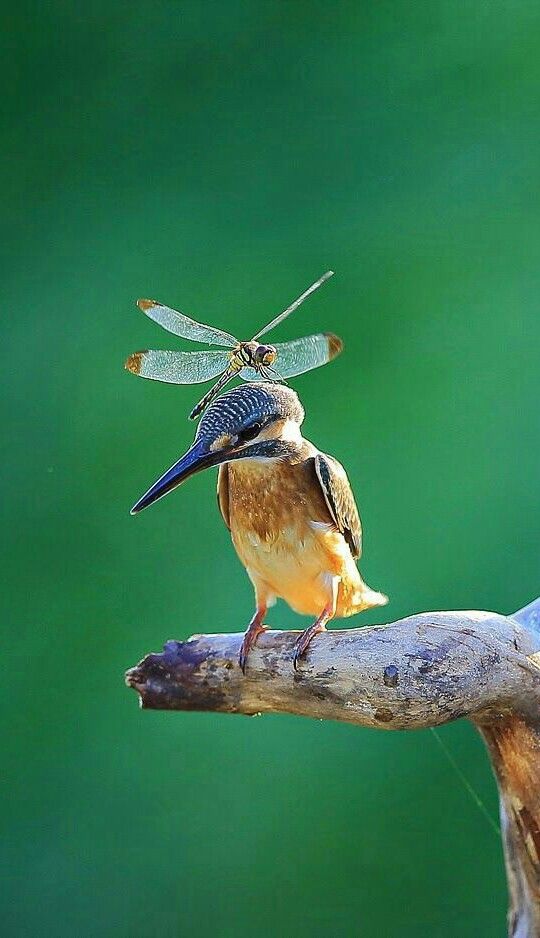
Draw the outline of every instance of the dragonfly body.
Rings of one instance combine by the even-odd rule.
[[[275,347],[261,344],[253,340],[248,342],[239,342],[229,355],[229,364],[218,380],[196,405],[189,414],[190,419],[196,419],[232,378],[246,369],[252,370],[271,380],[274,378],[269,370],[276,360],[277,354]]]
[[[341,340],[331,333],[322,333],[275,345],[262,344],[258,339],[277,325],[291,313],[333,273],[328,271],[250,340],[240,342],[232,335],[214,327],[207,326],[153,300],[138,300],[138,307],[162,327],[178,336],[195,341],[226,347],[215,350],[196,352],[149,350],[134,353],[126,360],[126,368],[132,373],[151,379],[175,384],[198,383],[217,378],[216,382],[191,411],[190,418],[195,419],[235,375],[246,381],[260,380],[279,381],[323,365],[334,358],[343,348]]]
[[[264,345],[252,340],[253,341],[239,343],[234,352],[235,359],[240,365],[239,371],[243,367],[260,368],[272,366],[276,360],[277,356],[277,351],[274,346]]]

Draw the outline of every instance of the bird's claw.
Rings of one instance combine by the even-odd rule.
[[[295,671],[298,671],[298,665],[299,661],[305,654],[314,636],[325,630],[325,623],[319,619],[304,631],[297,640],[294,647],[293,660],[293,667]]]
[[[248,655],[251,649],[254,645],[258,636],[263,632],[266,631],[266,627],[258,623],[254,624],[252,623],[244,635],[238,658],[238,662],[243,674],[245,675]]]
[[[244,643],[243,641],[238,658],[238,662],[244,676],[246,672],[247,656],[247,652],[244,648]]]
[[[295,643],[293,657],[293,667],[295,672],[298,671],[299,660],[303,657],[307,649],[312,636],[305,633],[303,633]]]

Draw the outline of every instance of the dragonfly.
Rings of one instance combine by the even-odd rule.
[[[250,341],[240,341],[232,335],[217,328],[200,323],[173,309],[149,299],[139,299],[136,304],[146,315],[170,333],[192,341],[217,346],[221,348],[194,352],[153,350],[138,351],[129,356],[125,364],[127,370],[142,377],[172,384],[196,384],[218,378],[192,410],[188,418],[195,420],[229,382],[237,376],[246,381],[260,380],[279,381],[305,372],[326,364],[342,352],[343,344],[339,337],[331,333],[321,333],[274,345],[263,344],[259,340],[283,321],[326,281],[334,274],[329,269],[285,309],[256,333]]]

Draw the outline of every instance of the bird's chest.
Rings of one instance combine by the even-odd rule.
[[[324,498],[307,461],[301,464],[271,463],[259,464],[247,461],[228,466],[229,523],[234,546],[253,582],[262,581],[275,596],[280,596],[299,612],[314,614],[320,611],[328,600],[328,576],[343,573],[345,542],[332,523]]]
[[[262,552],[278,549],[286,549],[288,545],[295,544],[304,539],[310,529],[309,522],[317,511],[313,503],[313,494],[310,490],[304,465],[288,465],[281,462],[259,464],[251,460],[243,464],[229,465],[229,495],[231,531],[236,549],[254,549]]]

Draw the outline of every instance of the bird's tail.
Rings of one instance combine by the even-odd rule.
[[[362,581],[360,587],[356,592],[354,605],[355,607],[355,612],[360,612],[366,609],[386,605],[389,600],[387,595],[372,589]]]

